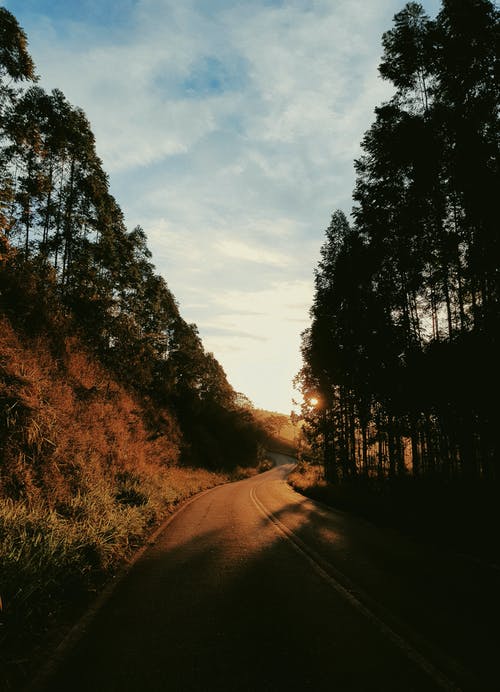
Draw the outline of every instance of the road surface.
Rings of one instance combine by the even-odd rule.
[[[285,480],[294,462],[284,455],[274,455],[278,466],[262,475],[205,492],[182,508],[120,583],[83,632],[60,666],[41,687],[49,692],[65,691],[268,692],[373,690],[405,692],[425,690],[465,690],[500,689],[498,619],[498,569],[456,556],[443,556],[408,539],[341,512],[332,511],[293,492]]]

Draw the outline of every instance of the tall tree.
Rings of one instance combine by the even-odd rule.
[[[352,228],[338,211],[328,229],[317,274],[311,328],[304,334],[302,382],[305,394],[316,388],[324,404],[323,413],[309,412],[310,430],[320,438],[325,451],[332,444],[337,465],[345,476],[359,469],[383,475],[426,474],[491,476],[498,445],[488,432],[493,410],[486,409],[477,382],[493,391],[500,385],[500,373],[494,353],[500,331],[499,281],[500,251],[495,192],[500,186],[498,170],[499,13],[488,0],[445,0],[436,20],[430,20],[418,3],[410,2],[394,18],[394,27],[383,35],[384,52],[379,72],[396,87],[393,98],[376,109],[376,119],[362,141],[363,153],[357,163]]]
[[[27,50],[27,37],[15,18],[9,11],[0,6],[0,172],[0,230],[10,231],[10,208],[13,202],[15,184],[12,173],[9,169],[9,155],[5,148],[7,144],[5,130],[5,113],[14,103],[19,90],[14,86],[19,82],[36,80],[34,64]]]

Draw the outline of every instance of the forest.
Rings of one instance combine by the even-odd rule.
[[[256,414],[250,401],[231,386],[220,363],[204,348],[196,326],[185,321],[165,279],[156,272],[143,228],[127,229],[120,206],[109,192],[109,181],[98,156],[92,128],[83,110],[71,105],[60,90],[43,91],[27,46],[27,36],[10,12],[0,7],[0,646],[1,689],[19,689],[43,658],[45,649],[55,645],[62,624],[72,623],[100,588],[135,553],[154,528],[186,498],[215,485],[251,475],[266,468],[265,447],[282,423]]]
[[[499,160],[499,11],[490,0],[444,0],[435,20],[428,17],[419,3],[409,2],[394,18],[393,27],[382,36],[383,54],[378,73],[394,87],[393,97],[376,108],[374,121],[362,140],[362,154],[355,163],[356,180],[351,218],[339,209],[333,213],[317,266],[310,327],[302,335],[303,366],[296,380],[304,396],[305,431],[328,482],[398,489],[468,487],[498,488],[500,479],[500,440],[498,435],[500,367],[500,238],[498,222]]]
[[[14,17],[5,9],[0,7],[0,238],[3,262],[0,283],[2,307],[14,321],[33,333],[48,321],[60,336],[64,330],[76,332],[94,355],[124,385],[151,402],[151,406],[174,409],[183,431],[185,457],[216,469],[253,461],[257,452],[258,427],[246,408],[238,405],[237,395],[213,354],[205,351],[195,324],[186,323],[165,280],[156,272],[142,227],[127,230],[120,207],[109,191],[108,178],[96,153],[94,136],[84,111],[71,105],[58,88],[47,94],[37,83],[35,67],[27,49],[27,38]]]

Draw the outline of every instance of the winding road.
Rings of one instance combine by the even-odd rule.
[[[285,482],[294,460],[275,453],[276,467],[260,476],[208,490],[182,506],[86,625],[79,628],[78,640],[58,666],[37,690],[56,691],[274,692],[370,690],[406,692],[421,690],[467,690],[500,689],[500,675],[497,671],[499,649],[499,570],[464,557],[447,555],[342,512],[330,510],[295,493]]]

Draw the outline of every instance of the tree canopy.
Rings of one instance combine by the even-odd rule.
[[[310,438],[324,462],[327,476],[440,476],[444,478],[499,478],[499,441],[493,431],[498,415],[500,308],[500,241],[496,204],[499,188],[499,12],[490,0],[445,0],[436,18],[430,20],[419,3],[411,2],[395,15],[393,27],[382,36],[383,54],[379,72],[395,89],[392,99],[376,108],[374,122],[362,140],[362,156],[357,160],[352,221],[339,211],[333,213],[316,275],[311,327],[303,334],[302,349],[304,365],[298,379],[305,397],[304,411]]]
[[[0,7],[0,234],[3,246],[13,249],[2,269],[0,296],[4,305],[31,327],[39,321],[42,302],[48,312],[59,310],[84,337],[98,358],[126,384],[142,396],[175,410],[186,432],[186,450],[203,462],[221,466],[242,461],[235,430],[241,435],[240,449],[246,448],[244,461],[255,461],[260,435],[259,427],[236,402],[236,395],[215,355],[206,352],[195,325],[186,323],[164,278],[155,271],[144,230],[140,226],[128,231],[120,207],[109,191],[108,177],[97,154],[91,125],[82,109],[72,106],[58,88],[48,93],[35,84],[35,68],[27,49],[27,37],[11,13]],[[233,438],[230,445],[224,442],[224,430]],[[25,294],[28,286],[33,286],[32,300]],[[204,450],[197,440],[211,441]]]

